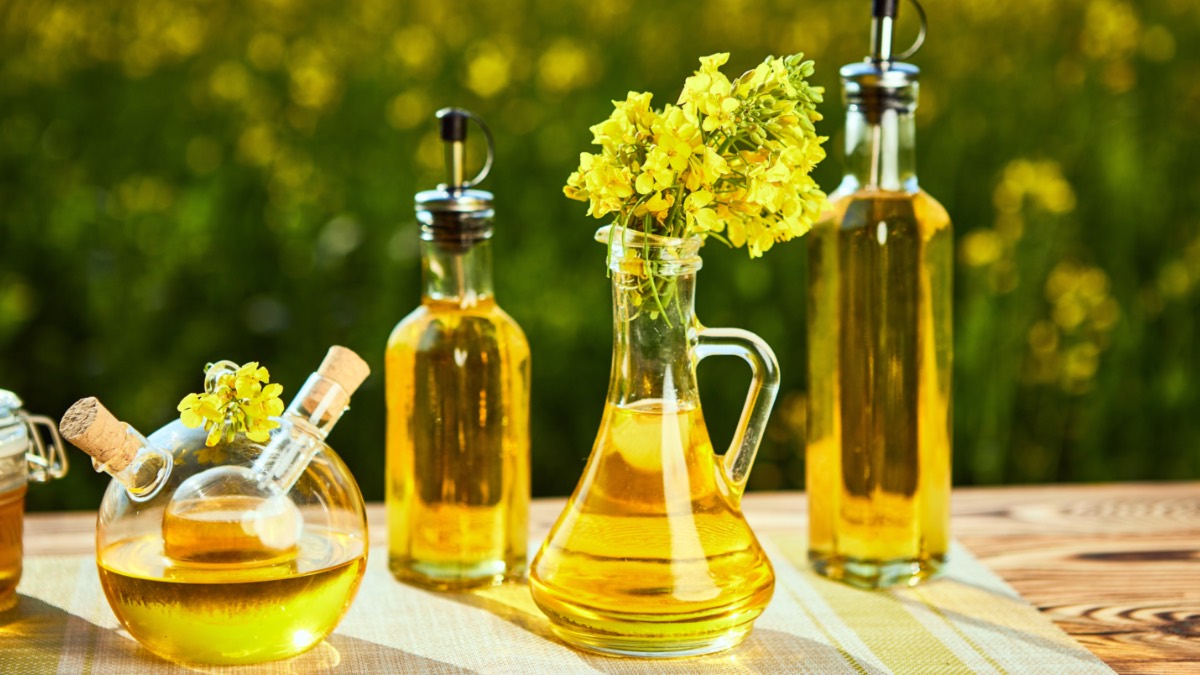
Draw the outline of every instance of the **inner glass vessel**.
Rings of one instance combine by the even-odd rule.
[[[534,561],[530,572],[531,593],[561,639],[576,647],[613,655],[664,657],[697,655],[727,649],[743,640],[773,595],[773,568],[740,511],[740,499],[777,386],[777,370],[771,349],[750,333],[733,329],[704,329],[694,317],[695,272],[700,268],[699,240],[664,239],[626,230],[616,236],[611,257],[614,317],[614,347],[611,378],[602,423],[582,479]],[[704,422],[696,381],[696,363],[703,357],[716,354],[741,356],[751,364],[755,379],[731,448],[724,456],[715,454]],[[666,312],[652,312],[650,293],[657,292]],[[607,243],[610,230],[604,228],[596,238]],[[647,266],[654,266],[658,279],[646,276]]]

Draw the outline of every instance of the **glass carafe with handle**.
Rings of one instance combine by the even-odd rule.
[[[744,638],[773,595],[774,570],[740,510],[741,496],[778,388],[777,364],[771,349],[758,337],[741,329],[707,329],[696,320],[693,301],[701,240],[665,238],[621,228],[602,228],[596,240],[609,243],[614,309],[614,348],[609,389],[601,427],[581,481],[533,562],[529,580],[534,601],[548,616],[557,634],[570,645],[593,651],[628,656],[668,657],[704,654],[732,647]],[[735,355],[749,362],[754,378],[731,446],[724,455],[715,454],[702,416],[695,369],[700,360],[712,355]]]

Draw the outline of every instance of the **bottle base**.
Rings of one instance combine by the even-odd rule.
[[[691,638],[652,636],[626,636],[599,634],[584,630],[575,630],[570,627],[552,623],[552,630],[564,642],[574,648],[607,656],[664,659],[694,657],[725,651],[738,645],[746,638],[752,627],[751,622],[715,635],[696,636]]]
[[[830,579],[863,589],[876,589],[907,586],[914,586],[940,575],[947,559],[944,554],[914,558],[885,560],[863,559],[832,555],[810,550],[808,559],[817,573]]]
[[[751,594],[727,605],[716,607],[682,607],[671,613],[664,605],[662,613],[615,611],[564,600],[562,594],[549,592],[536,578],[531,578],[530,589],[534,602],[548,618],[553,631],[566,645],[582,650],[611,656],[667,659],[706,655],[730,649],[744,640],[773,595],[773,582]]]
[[[389,567],[392,574],[398,581],[429,590],[442,591],[463,591],[500,585],[508,581],[520,579],[523,575],[524,565],[510,565],[503,561],[487,561],[474,564],[435,563],[411,561],[391,561]]]

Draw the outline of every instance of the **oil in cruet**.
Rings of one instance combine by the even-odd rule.
[[[743,640],[774,594],[774,570],[740,509],[741,496],[779,384],[775,355],[760,338],[742,330],[705,328],[695,317],[694,294],[700,238],[678,240],[622,229],[615,233],[604,227],[596,240],[610,242],[614,343],[608,395],[600,428],[582,478],[530,567],[530,588],[535,603],[547,615],[556,634],[571,646],[612,655],[667,658],[705,654],[732,647]],[[714,355],[738,356],[753,364],[751,388],[731,445],[722,455],[715,452],[701,410],[696,370],[699,360]],[[641,295],[651,282],[670,286],[675,294],[666,316],[646,311]]]

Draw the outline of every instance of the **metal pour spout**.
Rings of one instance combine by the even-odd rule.
[[[923,7],[918,0],[911,0],[913,7],[917,11],[920,22],[919,34],[910,47],[902,53],[894,55],[894,35],[900,0],[872,0],[872,14],[870,54],[867,61],[886,66],[894,60],[899,61],[909,58],[919,50],[926,38],[927,20]]]
[[[465,150],[465,142],[467,135],[467,117],[460,109],[449,108],[438,111],[437,115],[440,121],[440,134],[442,141],[446,143],[446,160],[447,182],[446,186],[449,191],[461,190],[464,180]]]
[[[476,242],[489,238],[492,232],[493,208],[493,194],[475,188],[491,171],[495,153],[495,145],[490,131],[481,118],[466,109],[450,107],[436,111],[440,138],[444,144],[445,170],[446,182],[439,184],[435,189],[423,191],[416,195],[415,204],[418,219],[421,224],[421,238],[425,241],[436,241],[441,247],[465,251]],[[484,164],[477,174],[470,178],[466,178],[466,152],[467,128],[473,122],[483,134],[487,147]]]
[[[493,140],[489,130],[480,118],[467,110],[452,107],[439,110],[436,115],[439,121],[440,137],[445,144],[446,172],[447,182],[441,187],[449,192],[454,193],[473,187],[482,181],[489,173],[493,162],[494,150]],[[484,165],[478,174],[469,181],[465,180],[466,148],[468,122],[474,120],[484,132],[488,146],[488,150]]]
[[[875,62],[883,62],[892,60],[894,25],[898,10],[898,0],[872,0],[872,11],[870,59]]]

